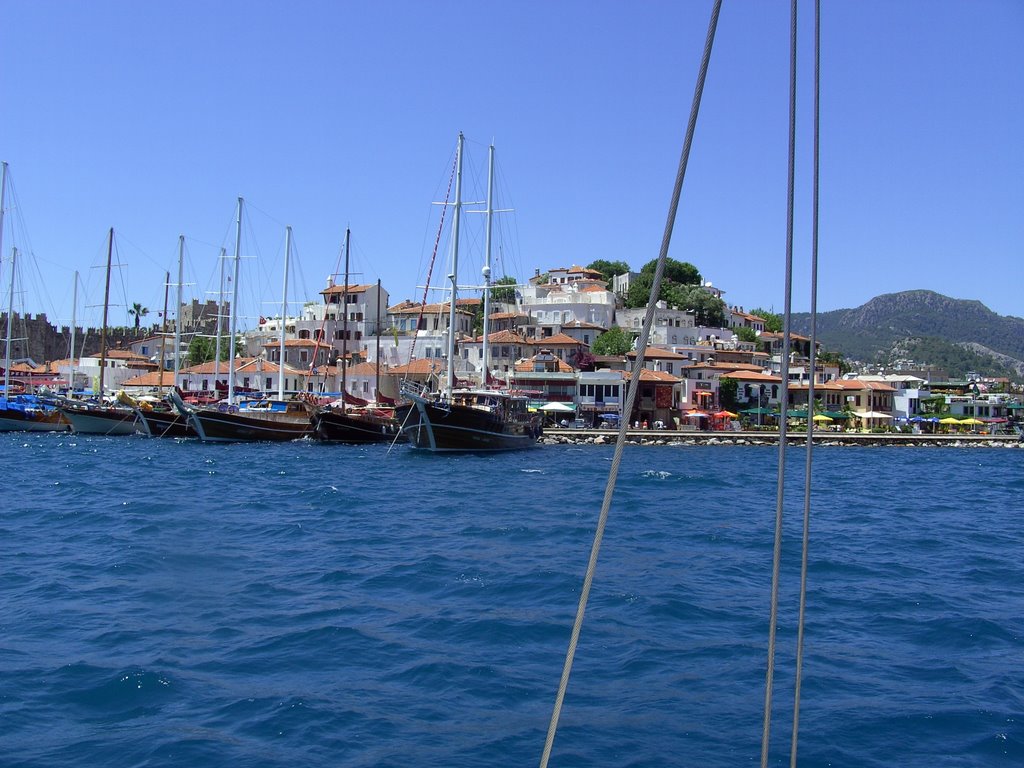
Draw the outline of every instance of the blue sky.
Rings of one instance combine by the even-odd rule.
[[[79,300],[97,317],[107,228],[117,231],[118,262],[111,322],[126,322],[124,305],[139,300],[156,313],[163,303],[163,273],[176,271],[177,236],[186,235],[188,298],[215,290],[219,247],[232,248],[235,199],[244,195],[249,209],[241,284],[249,288],[250,315],[271,313],[279,295],[284,224],[293,225],[296,248],[292,295],[312,298],[337,266],[346,226],[353,230],[353,282],[383,281],[393,301],[420,297],[436,223],[458,131],[468,136],[471,197],[482,184],[489,141],[498,147],[500,202],[516,212],[499,216],[502,238],[495,273],[525,278],[540,270],[603,258],[640,266],[657,255],[712,2],[531,2],[470,4],[451,2],[179,2],[4,0],[0,52],[0,159],[8,161],[16,195],[4,225],[4,261],[13,245],[28,255],[19,302],[24,309],[70,320],[72,270],[82,270],[87,296]],[[824,2],[819,310],[856,306],[878,294],[920,288],[982,301],[1001,314],[1023,315],[1024,171],[1024,4],[1014,0],[891,2]],[[724,4],[671,254],[696,265],[731,304],[782,308],[788,115],[789,3],[738,0]],[[803,2],[801,22],[794,310],[809,308],[812,2]],[[464,258],[477,271],[480,235],[470,232]]]

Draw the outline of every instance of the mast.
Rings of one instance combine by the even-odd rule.
[[[279,362],[278,385],[278,400],[284,400],[284,380],[285,346],[287,307],[288,274],[289,270],[289,260],[291,244],[291,226],[286,226],[283,290],[282,309],[282,318],[279,337]]]
[[[221,248],[219,260],[220,262],[220,276],[217,305],[215,332],[214,387],[214,391],[216,394],[219,372],[219,365],[220,361],[224,295],[224,273],[226,258],[226,248]]]
[[[458,138],[456,164],[456,180],[453,222],[453,238],[452,267],[451,272],[448,276],[451,284],[451,294],[447,348],[447,367],[446,390],[449,397],[454,388],[455,378],[455,332],[457,289],[458,257],[460,224],[462,201],[461,197],[464,135],[460,132]]]
[[[73,394],[74,388],[75,366],[75,352],[76,330],[77,306],[77,289],[79,277],[77,269],[74,273],[72,319],[71,325],[70,346],[69,385],[69,396]]]
[[[374,398],[375,402],[380,402],[379,394],[380,378],[380,317],[381,281],[378,277],[377,286],[377,293],[375,323],[376,339],[375,366],[375,387]]]
[[[348,354],[347,356],[348,326],[348,296],[350,237],[350,229],[347,227],[345,241],[345,261],[343,299],[342,367],[341,377],[342,410],[344,413],[347,394],[346,386]]]
[[[163,321],[161,332],[160,358],[158,366],[158,388],[162,390],[163,384],[163,379],[165,355],[166,335],[167,313],[170,273],[167,271],[165,279],[165,294],[162,317]]]
[[[235,339],[238,310],[237,305],[241,235],[243,204],[243,198],[239,196],[238,200],[236,226],[236,237],[234,257],[232,295],[229,330],[229,340],[230,346],[229,350],[228,385],[228,404],[232,404],[234,400],[235,374]],[[219,358],[215,364],[215,369],[219,367]]]
[[[10,375],[13,316],[13,307],[14,291],[15,273],[17,254],[17,249],[15,246],[12,250],[12,257],[6,333],[4,373],[4,396],[9,402],[10,394]]]
[[[104,378],[106,362],[106,343],[109,301],[110,279],[112,260],[112,248],[114,231],[112,226],[109,231],[108,242],[108,251],[106,271],[103,316],[100,345],[101,349],[100,366],[98,381],[98,395],[100,403],[102,404],[103,393],[104,389]]]
[[[4,373],[4,398],[9,397],[9,389],[10,345],[12,324],[14,265],[12,256],[11,281],[11,297],[7,317],[7,352],[5,358]],[[6,184],[8,168],[8,163],[5,161],[0,164],[0,261],[2,261],[2,242],[5,205]]]
[[[490,144],[489,150],[487,209],[485,252],[485,263],[482,271],[484,282],[483,333],[482,355],[483,359],[483,378],[482,385],[486,388],[489,378],[489,320],[490,312],[491,252],[493,216],[493,193],[494,145]]]
[[[184,254],[184,235],[179,235],[178,281],[177,281],[176,304],[174,368],[174,387],[178,386],[180,370],[181,328],[180,316],[182,303],[183,268]]]

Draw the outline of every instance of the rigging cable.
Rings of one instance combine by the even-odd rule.
[[[810,329],[808,414],[804,498],[799,605],[795,667],[795,690],[790,762],[791,768],[796,768],[803,656],[810,521],[810,505],[814,423],[813,412],[816,359],[816,329],[819,201],[820,119],[820,0],[815,0],[813,125],[812,238],[811,269]]]
[[[780,373],[781,378],[779,443],[778,456],[776,506],[771,585],[769,629],[761,756],[760,767],[767,768],[769,746],[779,594],[779,582],[782,544],[785,465],[787,442],[787,413],[789,405],[789,354],[791,338],[793,238],[795,169],[797,32],[797,0],[791,0],[789,126],[789,142],[784,300],[784,323]]]
[[[423,299],[417,319],[410,351],[409,363],[411,366],[420,324],[423,318],[430,286],[430,281],[438,250],[451,192],[458,162],[458,156],[453,164],[440,219],[437,233],[428,269],[424,290]],[[449,328],[449,333],[453,333],[454,329]],[[408,370],[405,377],[408,378]]]
[[[651,288],[651,293],[637,346],[637,354],[630,376],[631,386],[628,387],[624,413],[631,413],[639,386],[640,373],[643,369],[645,352],[654,317],[656,299],[659,293],[698,115],[722,0],[715,0],[712,11],[677,173],[675,181],[659,256]],[[620,419],[620,425],[603,500],[564,665],[540,763],[540,768],[547,768],[572,667],[610,507],[625,442],[628,419]]]

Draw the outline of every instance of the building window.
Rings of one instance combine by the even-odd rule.
[[[271,390],[272,388],[272,380],[269,376],[266,379],[266,384],[265,389],[267,390]]]
[[[301,350],[300,353],[300,361],[304,363],[309,361],[308,360],[308,351],[306,350]]]

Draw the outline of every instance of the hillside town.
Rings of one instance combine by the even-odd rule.
[[[695,287],[720,302],[722,323],[701,325],[696,312],[658,301],[632,413],[623,413],[645,307],[628,307],[625,300],[641,273],[627,272],[611,279],[596,269],[573,265],[536,272],[527,282],[495,287],[486,340],[482,334],[482,298],[458,298],[454,314],[448,303],[394,302],[381,284],[344,285],[328,279],[317,300],[307,302],[296,316],[261,317],[256,328],[238,334],[235,344],[235,380],[242,391],[267,395],[277,392],[281,372],[286,392],[338,398],[343,382],[349,403],[395,400],[402,380],[431,386],[446,369],[446,335],[453,331],[456,341],[455,377],[461,382],[497,382],[530,394],[531,406],[545,410],[549,425],[582,429],[617,426],[623,418],[636,428],[683,430],[774,429],[784,409],[790,418],[812,418],[820,429],[918,430],[943,418],[969,423],[973,431],[1006,431],[1021,414],[1021,396],[1009,381],[979,377],[955,381],[933,368],[851,372],[839,356],[822,355],[810,369],[810,338],[792,332],[787,349],[781,332],[766,318],[724,301],[725,291],[702,279]],[[196,401],[213,402],[226,391],[229,307],[191,301],[163,326],[109,329],[104,373],[107,386],[140,398],[176,385]],[[44,316],[16,317],[14,325],[30,326],[13,346],[11,377],[19,386],[90,391],[99,377],[98,330],[76,329],[80,356],[53,360],[55,348],[69,349],[71,329],[50,327]],[[788,403],[781,402],[783,360],[788,364]],[[220,363],[214,362],[214,337],[224,343]],[[814,403],[807,403],[813,377]]]

